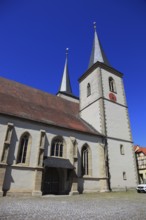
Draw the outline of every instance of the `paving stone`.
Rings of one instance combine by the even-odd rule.
[[[145,207],[146,201],[146,194],[138,194],[134,192],[122,192],[118,193],[104,193],[90,194],[70,196],[59,196],[33,197],[0,197],[0,220],[32,220],[30,219],[41,220],[45,219],[52,220],[98,220],[137,220],[146,219],[146,211]]]

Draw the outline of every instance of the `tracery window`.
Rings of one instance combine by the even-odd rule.
[[[63,140],[60,138],[56,138],[52,141],[51,150],[51,156],[62,157],[63,157]]]
[[[87,97],[91,95],[91,86],[89,82],[87,85]]]
[[[28,155],[28,146],[30,138],[30,137],[29,133],[25,133],[21,136],[20,140],[18,152],[17,158],[17,162],[15,163],[26,163],[28,158],[27,159]]]
[[[109,90],[112,92],[116,93],[116,87],[114,79],[111,77],[109,79]]]

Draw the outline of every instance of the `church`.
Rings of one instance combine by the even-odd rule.
[[[88,69],[79,79],[79,98],[75,96],[72,92],[68,69],[68,52],[66,49],[66,59],[60,88],[56,96],[1,77],[0,78],[0,173],[0,196],[15,195],[26,195],[39,196],[51,194],[60,195],[102,192],[126,190],[134,189],[137,184],[137,172],[127,105],[126,100],[123,82],[123,74],[110,65],[105,55],[98,37],[95,24],[94,25],[94,34],[93,45]]]

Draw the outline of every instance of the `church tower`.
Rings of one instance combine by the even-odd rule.
[[[109,180],[109,188],[112,190],[124,190],[128,188],[134,188],[137,183],[137,174],[133,146],[132,138],[129,120],[128,111],[125,94],[123,82],[123,74],[111,67],[105,55],[98,37],[96,30],[96,23],[94,23],[94,38],[92,50],[88,70],[81,76],[79,80],[80,86],[80,117],[93,127],[100,133],[105,136],[105,151],[107,158],[107,176]]]

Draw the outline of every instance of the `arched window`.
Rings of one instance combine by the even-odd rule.
[[[91,154],[88,146],[86,145],[84,145],[81,152],[82,164],[82,175],[91,175]]]
[[[87,97],[91,95],[91,86],[89,82],[87,85]]]
[[[52,141],[51,150],[51,156],[62,157],[63,157],[63,142],[62,138],[56,138]]]
[[[114,79],[111,77],[109,79],[109,90],[112,92],[116,93],[116,87]]]
[[[21,136],[20,140],[18,152],[17,159],[17,163],[26,163],[28,160],[28,148],[30,137],[29,133],[25,133]]]

